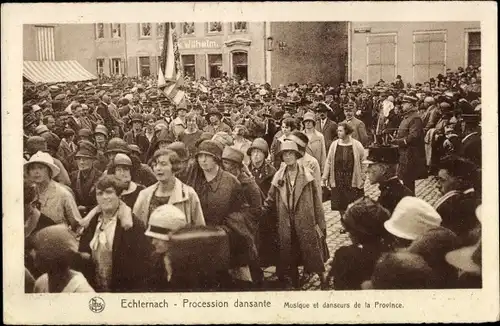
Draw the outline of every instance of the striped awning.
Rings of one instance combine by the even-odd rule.
[[[68,61],[24,61],[23,68],[23,76],[33,83],[48,83],[69,82],[84,81],[97,79],[97,77],[90,73],[75,60]]]

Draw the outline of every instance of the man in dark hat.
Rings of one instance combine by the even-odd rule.
[[[221,121],[223,117],[222,113],[217,109],[213,108],[215,109],[210,110],[206,116],[206,118],[209,122],[210,124],[205,127],[204,130],[206,132],[210,132],[214,134],[218,132],[222,132],[231,133],[231,129],[228,125]]]
[[[402,100],[402,111],[403,119],[399,126],[396,136],[391,142],[399,148],[399,155],[398,176],[408,188],[415,194],[415,181],[426,176],[426,164],[424,142],[423,123],[416,107],[417,98],[409,95],[405,95]]]
[[[70,174],[71,183],[71,187],[75,195],[75,200],[81,215],[85,216],[91,209],[97,205],[94,185],[100,177],[103,174],[94,167],[94,161],[97,155],[97,148],[91,143],[87,141],[83,141],[78,144],[79,147],[75,155],[75,160],[79,169]]]
[[[434,204],[434,207],[441,217],[442,221],[441,226],[448,228],[460,236],[464,236],[477,226],[477,220],[475,216],[475,210],[479,203],[472,200],[468,200],[468,196],[463,192],[470,189],[474,189],[474,185],[477,175],[477,167],[471,162],[465,159],[455,156],[447,156],[440,161],[438,175],[439,185],[439,189],[443,196]]]
[[[327,153],[331,144],[337,137],[337,122],[333,121],[328,118],[328,109],[325,103],[319,103],[316,112],[318,113],[319,117],[316,122],[315,128],[324,135],[326,149]]]
[[[363,163],[367,164],[367,170],[369,182],[372,184],[378,184],[380,191],[378,202],[392,214],[396,206],[403,197],[408,196],[413,196],[412,191],[405,186],[397,176],[397,167],[399,160],[399,149],[395,146],[375,146],[368,148],[369,152],[367,159]]]
[[[475,163],[478,167],[482,167],[481,150],[481,136],[479,124],[481,120],[481,116],[478,114],[472,114],[470,115],[464,115],[462,116],[465,126],[462,142],[461,151],[460,155],[470,160]]]
[[[37,121],[36,117],[32,112],[28,112],[23,114],[24,136],[23,138],[25,143],[30,136],[34,136],[35,134],[35,130],[38,124]]]
[[[143,131],[143,117],[141,113],[136,113],[131,116],[132,129],[124,134],[124,140],[129,144],[133,144],[138,145],[142,152],[146,152],[148,149],[150,144],[148,140]]]

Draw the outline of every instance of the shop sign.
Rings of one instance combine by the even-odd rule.
[[[178,46],[179,50],[184,50],[205,49],[218,49],[222,48],[222,44],[220,40],[208,39],[180,39],[178,42]],[[159,40],[161,41],[158,41],[158,47],[159,51],[161,51],[163,47],[163,40]]]
[[[178,45],[180,50],[202,49],[218,49],[222,47],[222,45],[218,40],[208,39],[180,39]]]

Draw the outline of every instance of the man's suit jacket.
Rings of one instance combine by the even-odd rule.
[[[354,117],[352,119],[343,121],[350,125],[353,129],[353,133],[352,133],[351,137],[359,141],[365,148],[368,144],[368,137],[365,125],[362,121]]]
[[[324,126],[321,125],[321,120],[317,120],[316,123],[316,130],[317,130],[323,134],[325,141],[325,145],[327,153],[329,149],[332,142],[336,139],[337,139],[337,123],[336,123],[328,118],[326,118],[326,121]]]

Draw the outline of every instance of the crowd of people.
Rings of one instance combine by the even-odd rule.
[[[47,85],[24,84],[24,204],[26,292],[92,292],[234,291],[271,289],[298,289],[314,273],[319,277],[322,289],[349,290],[364,289],[481,288],[481,106],[480,67],[467,67],[441,74],[422,84],[405,84],[399,75],[392,83],[381,80],[370,88],[360,80],[333,86],[309,83],[272,86],[228,78],[184,80],[185,100],[176,106],[158,89],[153,78],[110,78],[96,81]],[[330,200],[331,210],[340,212],[342,226],[353,242],[332,252],[328,249],[324,202]],[[437,177],[442,196],[433,206],[415,196],[415,180]],[[381,190],[377,200],[364,196],[365,178]],[[272,284],[263,278],[263,269],[275,265],[278,280]]]

